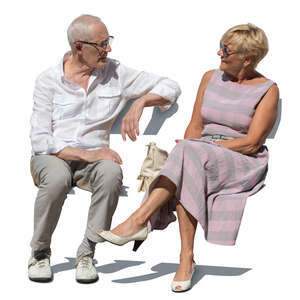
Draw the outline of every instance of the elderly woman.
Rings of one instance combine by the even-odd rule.
[[[279,91],[276,84],[255,70],[258,63],[268,52],[267,38],[263,30],[251,24],[236,26],[228,30],[222,37],[218,54],[221,60],[219,69],[205,72],[199,87],[191,120],[185,132],[184,140],[180,141],[170,154],[164,167],[151,185],[140,208],[133,213],[127,220],[112,230],[97,232],[106,240],[119,245],[135,240],[134,251],[146,238],[148,232],[154,229],[162,229],[176,219],[172,211],[176,209],[179,223],[181,241],[180,264],[171,286],[173,291],[178,292],[185,291],[191,287],[191,280],[195,267],[193,256],[194,237],[198,221],[204,230],[206,240],[213,243],[225,245],[234,245],[236,240],[247,197],[255,193],[262,187],[267,172],[268,160],[268,151],[264,143],[276,120]]]

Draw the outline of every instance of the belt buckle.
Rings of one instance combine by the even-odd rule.
[[[222,135],[216,134],[212,136],[212,138],[217,140],[218,139],[222,139]]]

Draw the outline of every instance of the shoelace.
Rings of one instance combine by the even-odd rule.
[[[39,268],[42,268],[46,266],[46,259],[41,260],[37,261],[37,264]]]
[[[79,262],[79,266],[83,268],[89,268],[89,262],[90,260],[88,256],[86,256],[82,258]]]

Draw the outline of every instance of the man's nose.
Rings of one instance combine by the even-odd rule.
[[[105,50],[107,52],[111,52],[112,50],[111,46],[108,44]]]
[[[220,49],[217,51],[217,55],[221,56],[222,57],[223,56],[223,52],[222,49]]]

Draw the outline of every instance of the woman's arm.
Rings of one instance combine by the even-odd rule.
[[[198,90],[195,103],[194,106],[192,115],[191,120],[185,132],[184,139],[190,138],[195,138],[200,139],[203,128],[203,126],[201,114],[201,108],[203,100],[203,96],[206,88],[214,72],[214,70],[213,70],[206,72],[203,76],[200,84]]]
[[[275,123],[277,116],[277,109],[279,97],[279,90],[276,84],[271,86],[271,87],[262,99],[257,107],[248,130],[248,134],[243,138],[238,138],[231,140],[218,141],[217,143],[231,150],[239,152],[243,154],[252,154],[256,153],[265,142],[266,139],[270,133]]]

